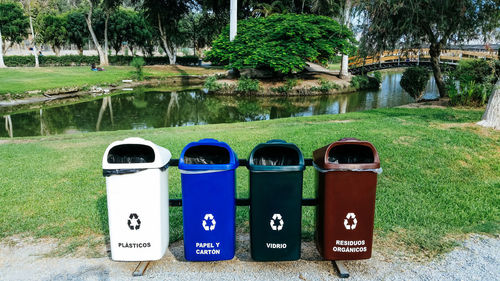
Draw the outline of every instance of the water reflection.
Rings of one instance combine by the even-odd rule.
[[[402,90],[399,84],[401,73],[385,73],[380,91],[364,91],[355,93],[329,96],[299,97],[233,97],[213,96],[205,94],[201,91],[161,92],[150,89],[138,89],[131,93],[109,96],[103,99],[15,114],[4,116],[5,122],[5,130],[0,130],[0,137],[13,137],[61,134],[80,132],[103,131],[185,126],[193,125],[253,121],[298,116],[306,116],[326,114],[335,114],[379,108],[392,107],[409,103],[414,100]],[[437,97],[437,90],[433,79],[430,80],[425,98],[432,98]]]

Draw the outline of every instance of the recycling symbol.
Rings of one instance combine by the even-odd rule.
[[[127,223],[130,230],[139,230],[141,223],[141,222],[137,214],[135,213],[131,213],[129,216],[128,222]]]
[[[272,230],[278,231],[282,230],[284,223],[284,222],[281,215],[279,214],[275,214],[272,217],[271,221],[270,219],[270,225]],[[277,221],[277,225],[275,224]]]
[[[212,231],[215,229],[216,223],[216,222],[213,215],[211,214],[205,214],[203,221],[202,220],[202,225],[205,231]],[[211,223],[208,223],[209,222]]]
[[[357,221],[356,217],[354,213],[349,213],[346,216],[345,220],[344,218],[344,225],[347,230],[353,230],[355,229],[357,225]],[[349,223],[349,220],[353,221],[351,222],[353,223]]]

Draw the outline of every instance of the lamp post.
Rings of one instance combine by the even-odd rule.
[[[230,5],[230,41],[233,41],[237,33],[237,0],[231,0]]]

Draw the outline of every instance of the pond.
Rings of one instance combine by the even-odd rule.
[[[299,116],[306,116],[328,114],[339,114],[349,112],[391,107],[412,103],[413,99],[401,89],[399,84],[402,72],[385,72],[383,76],[381,89],[377,91],[361,91],[347,94],[301,97],[235,97],[207,95],[201,90],[193,90],[173,92],[163,92],[153,88],[138,88],[133,91],[114,95],[95,100],[60,106],[45,107],[31,111],[11,114],[3,117],[5,124],[0,130],[0,137],[17,137],[76,133],[85,132],[155,128],[252,121]],[[425,98],[438,98],[437,88],[432,77],[427,87]]]

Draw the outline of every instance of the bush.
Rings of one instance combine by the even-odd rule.
[[[485,105],[489,97],[493,90],[494,84],[487,83],[483,83],[483,84],[472,81],[464,85],[459,82],[459,89],[457,89],[456,81],[448,79],[446,82],[446,86],[450,100],[450,104],[454,106],[458,105],[467,106],[481,106]]]
[[[232,42],[229,41],[229,27],[214,41],[212,49],[206,53],[205,59],[217,65],[225,65],[229,68],[243,69],[244,68],[269,69],[277,73],[286,74],[303,70],[307,61],[317,62],[325,64],[339,52],[351,54],[355,51],[355,40],[352,32],[332,19],[324,16],[299,14],[275,14],[268,17],[253,18],[244,20],[238,22],[238,34]]]
[[[339,89],[340,87],[339,85],[333,82],[325,80],[326,79],[320,79],[320,86],[318,87],[313,87],[312,86],[311,91],[317,91],[325,93],[329,92],[331,90],[335,89]]]
[[[477,59],[475,60],[461,60],[457,68],[453,73],[454,78],[464,85],[474,82],[478,84],[489,82],[493,77],[493,67],[488,61],[481,59]]]
[[[271,87],[270,90],[277,93],[287,93],[293,89],[293,87],[297,86],[298,82],[298,80],[294,78],[287,78],[284,85],[276,87]]]
[[[40,56],[39,58],[40,66],[82,66],[91,65],[92,63],[99,64],[99,57],[97,56],[63,55],[65,56]],[[35,61],[34,56],[5,56],[4,58],[6,66],[13,67],[35,66]],[[109,63],[112,65],[120,65],[122,66],[129,65],[134,57],[121,55],[117,56],[109,56]],[[144,57],[145,65],[168,65],[169,61],[168,57]],[[177,64],[184,65],[199,65],[199,58],[195,56],[186,56],[184,57],[177,57]]]
[[[249,93],[251,92],[255,92],[259,91],[260,87],[259,85],[259,81],[248,78],[239,78],[237,86],[236,91]]]
[[[350,83],[352,87],[353,87],[359,90],[375,89],[379,89],[380,85],[380,82],[381,78],[377,79],[376,77],[373,77],[365,75],[359,75],[353,77]]]
[[[499,61],[491,62],[480,59],[476,60],[464,60],[460,61],[458,66],[454,71],[450,71],[445,80],[447,90],[451,105],[476,106],[483,106],[487,101],[494,88],[494,84],[498,79],[497,69],[500,65]]]
[[[401,87],[412,97],[416,100],[419,101],[422,97],[424,93],[425,89],[430,77],[429,72],[426,68],[420,67],[410,67],[405,70],[400,81]]]
[[[210,92],[214,92],[219,90],[223,87],[218,83],[217,82],[217,77],[215,76],[210,76],[205,80],[204,87],[206,89]]]
[[[142,81],[144,77],[143,71],[143,67],[145,64],[145,62],[143,58],[141,57],[134,57],[131,62],[130,65],[136,69],[135,73],[136,77],[137,80]]]

